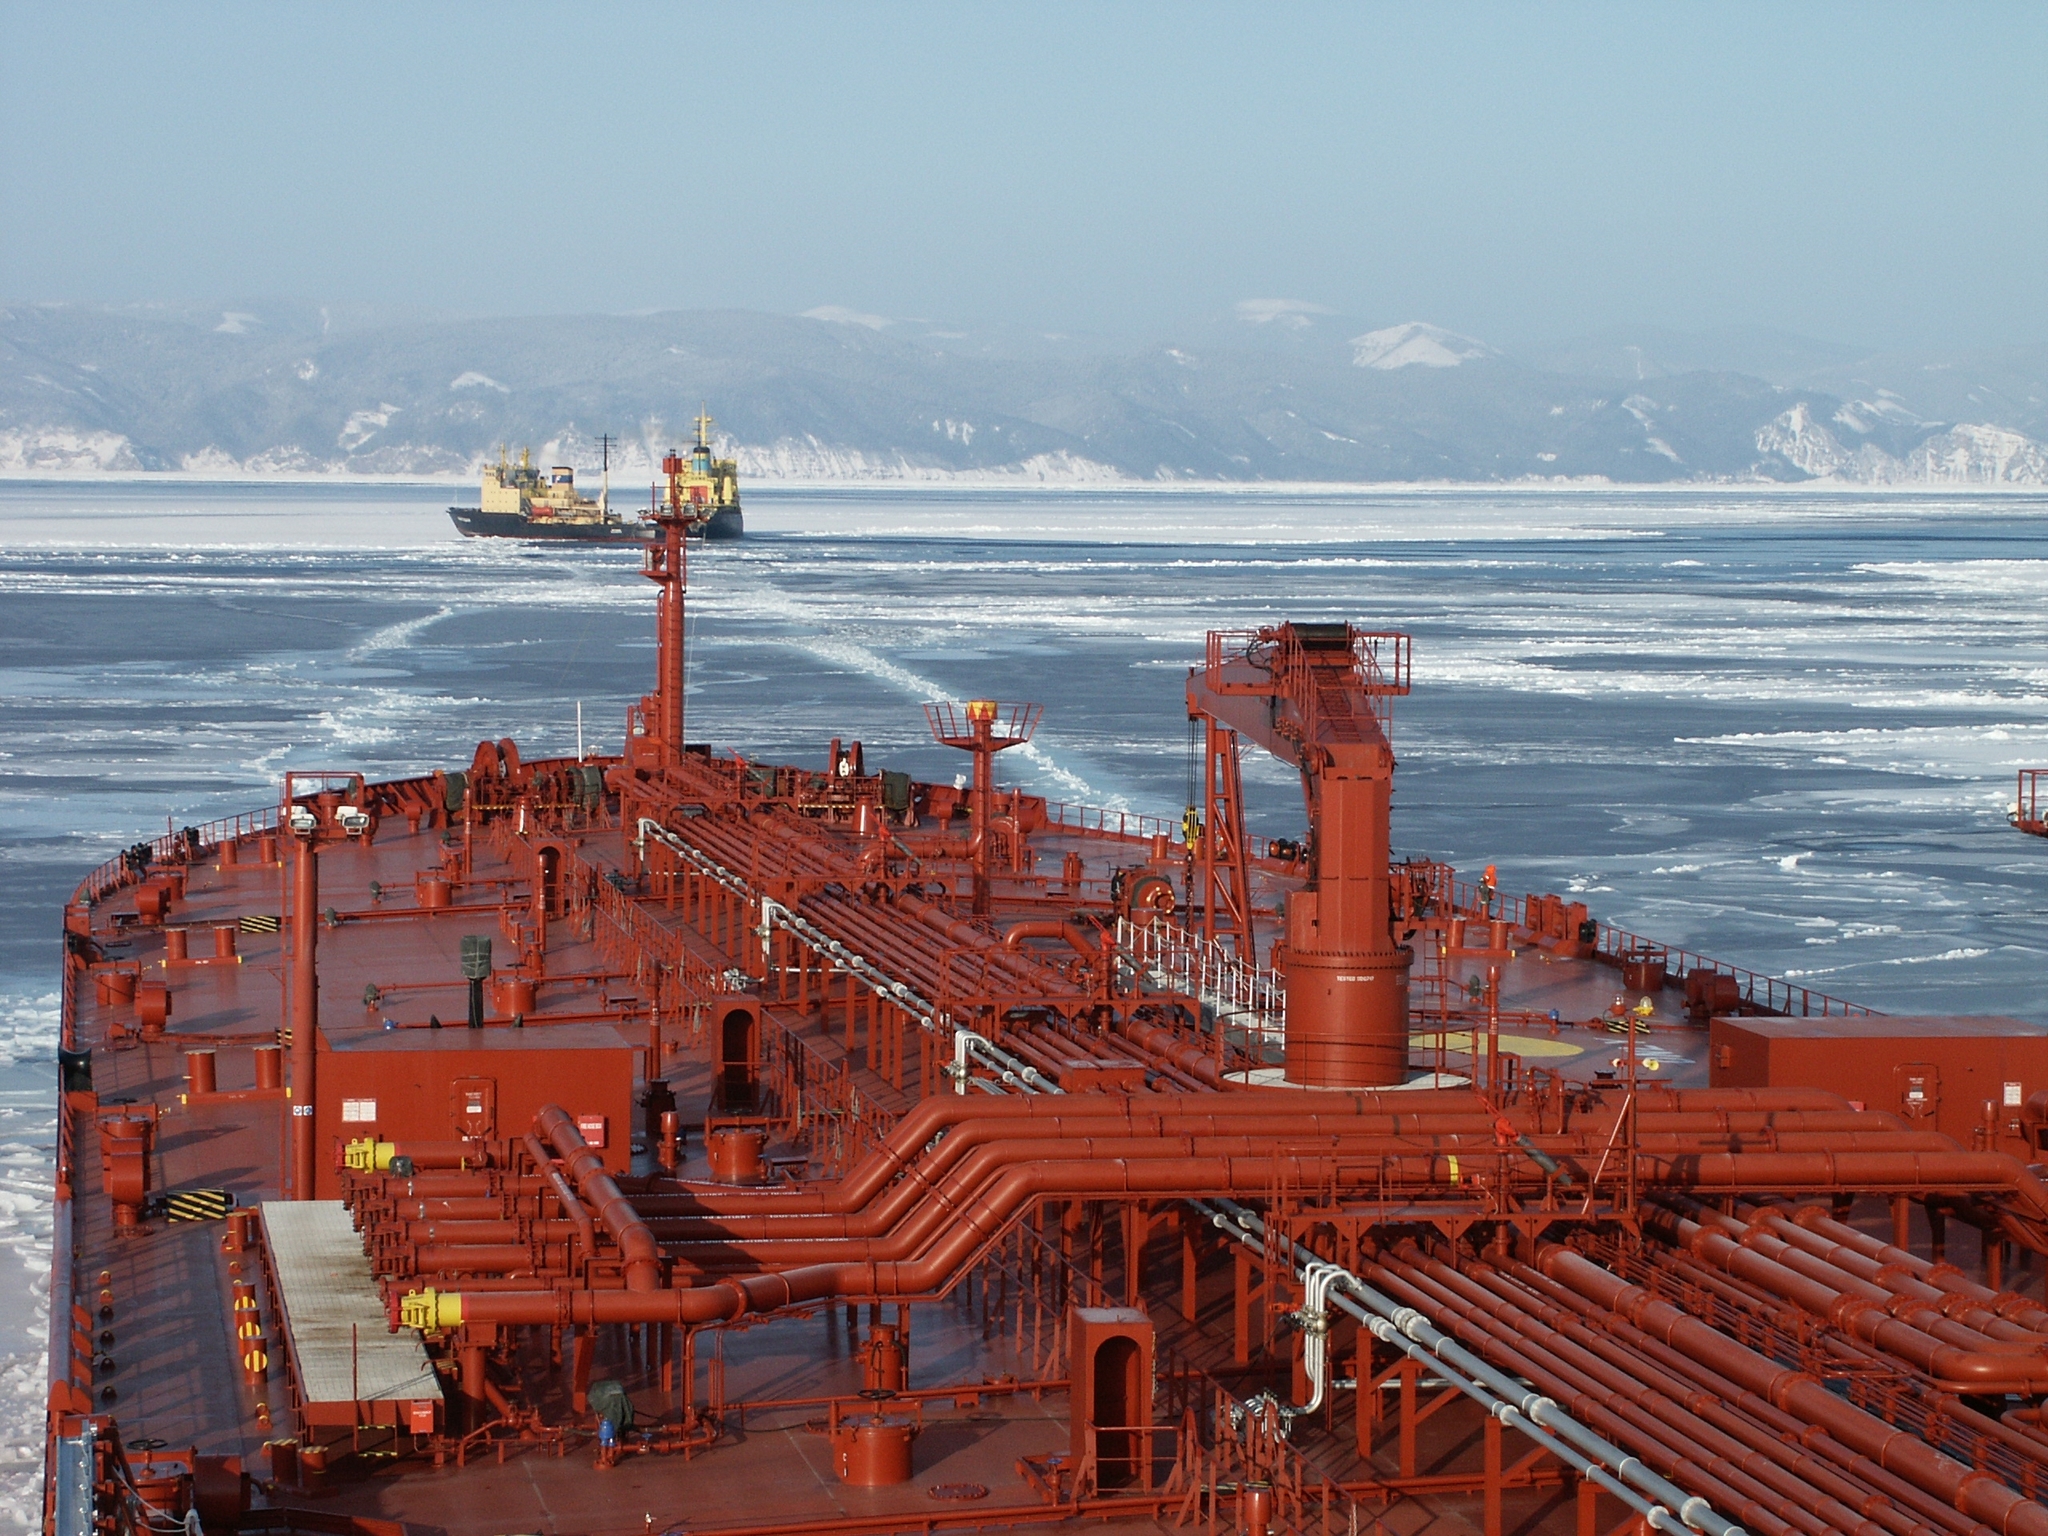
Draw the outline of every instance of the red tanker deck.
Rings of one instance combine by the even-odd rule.
[[[2027,1297],[2048,1247],[2048,1032],[2008,1020],[1901,1020],[1622,933],[1563,897],[1510,895],[1390,853],[1391,702],[1411,686],[1407,637],[1319,623],[1215,635],[1187,690],[1205,745],[1204,794],[1181,824],[1059,805],[996,784],[997,758],[1036,729],[1036,705],[929,705],[932,733],[972,762],[967,790],[869,770],[858,743],[833,742],[814,768],[765,765],[689,744],[683,727],[683,530],[671,521],[647,558],[658,589],[659,673],[616,758],[532,762],[498,741],[457,770],[375,784],[344,770],[290,774],[277,810],[185,831],[94,872],[67,909],[47,1529],[650,1532],[1049,1531],[2048,1533],[2048,1309]],[[1266,843],[1245,829],[1238,762],[1265,749],[1303,770],[1308,837]]]

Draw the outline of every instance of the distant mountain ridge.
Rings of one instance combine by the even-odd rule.
[[[705,405],[749,478],[907,482],[969,479],[1064,484],[1158,481],[1785,483],[2048,485],[2048,346],[1953,358],[1883,357],[1768,331],[1612,332],[1517,356],[1426,322],[1374,323],[1294,300],[1254,300],[1149,347],[1003,328],[963,329],[822,306],[801,317],[727,311],[483,320],[336,312],[298,303],[251,303],[229,310],[21,305],[0,309],[0,472],[174,471],[207,474],[471,476],[504,445],[589,469],[600,433],[614,436],[615,489],[645,478]]]

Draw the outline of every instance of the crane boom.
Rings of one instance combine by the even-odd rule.
[[[1254,631],[1210,632],[1205,665],[1189,674],[1188,712],[1252,740],[1302,772],[1310,832],[1310,883],[1288,898],[1284,958],[1288,997],[1286,1072],[1288,1081],[1318,1087],[1380,1086],[1405,1080],[1408,972],[1413,955],[1392,934],[1389,888],[1391,791],[1395,759],[1388,732],[1392,697],[1408,692],[1410,641],[1406,634],[1364,631],[1346,623],[1287,623]]]

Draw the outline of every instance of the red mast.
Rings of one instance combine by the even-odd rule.
[[[684,742],[685,708],[685,597],[687,585],[686,530],[693,515],[679,493],[678,478],[686,462],[677,455],[665,457],[662,467],[669,480],[669,496],[654,509],[661,538],[648,544],[644,574],[659,584],[657,680],[656,692],[642,704],[648,731],[659,743],[658,765],[668,767],[680,763]]]

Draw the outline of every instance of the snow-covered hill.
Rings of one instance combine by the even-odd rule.
[[[1757,431],[1758,450],[1780,456],[1812,478],[1864,485],[2048,486],[2048,449],[2019,432],[1982,424],[1962,424],[1924,436],[1900,457],[1870,439],[1869,411],[1856,401],[1836,411],[1833,420],[1850,435],[1847,439],[1816,419],[1809,404],[1803,400]]]
[[[1266,298],[1146,347],[1025,331],[949,328],[823,304],[802,317],[716,312],[494,320],[337,314],[303,305],[241,304],[213,311],[20,305],[0,311],[0,472],[471,476],[504,445],[588,470],[611,435],[615,489],[646,480],[706,406],[750,479],[1101,483],[1118,480],[1477,481],[1851,481],[1878,484],[2048,484],[2048,423],[2030,354],[1916,375],[1900,360],[1849,361],[1841,350],[1769,335],[1566,344],[1535,365],[1421,320],[1378,326],[1301,301]],[[1727,365],[1750,357],[1775,378]]]

